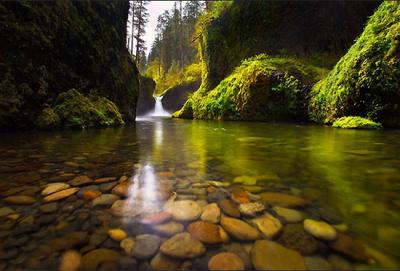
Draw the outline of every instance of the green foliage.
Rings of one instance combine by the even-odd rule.
[[[370,19],[363,32],[344,57],[342,57],[325,79],[314,86],[309,109],[310,118],[314,121],[322,123],[331,123],[341,116],[358,115],[379,122],[388,127],[399,126],[400,122],[400,3],[396,1],[384,1]]]
[[[256,120],[286,120],[291,121],[300,120],[304,120],[306,104],[305,98],[310,85],[316,82],[326,71],[312,66],[305,63],[299,59],[291,58],[272,58],[264,54],[262,54],[242,61],[241,65],[235,69],[233,73],[219,83],[219,85],[209,92],[205,92],[200,89],[195,93],[191,97],[181,110],[174,114],[175,117],[189,117],[192,111],[193,118],[202,119]]]
[[[355,129],[381,129],[382,125],[381,124],[362,117],[353,116],[350,116],[346,117],[342,117],[334,121],[335,122],[331,125],[336,128]]]
[[[54,109],[55,113],[58,114],[63,125],[67,127],[74,127],[83,128],[101,126],[107,126],[120,125],[124,124],[122,117],[114,103],[104,97],[93,96],[91,95],[87,97],[83,95],[75,89],[72,89],[59,95],[56,100],[56,105]]]
[[[36,126],[43,129],[54,128],[59,126],[60,124],[60,119],[58,115],[56,114],[52,108],[44,108],[41,113],[38,117],[36,121]]]

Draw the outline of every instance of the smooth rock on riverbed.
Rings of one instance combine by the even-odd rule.
[[[266,240],[257,240],[251,250],[251,257],[253,265],[256,270],[305,270],[306,268],[304,260],[300,253],[294,250],[288,249],[281,245],[275,242]]]
[[[119,253],[113,250],[104,248],[100,248],[100,249],[93,250],[87,253],[82,257],[82,261],[81,268],[83,270],[96,270],[96,268],[100,266],[100,264],[104,263],[105,262],[117,263],[119,257]]]
[[[206,205],[201,216],[201,220],[212,223],[217,224],[215,223],[219,223],[221,215],[221,213],[220,209],[216,203],[213,203]]]
[[[203,221],[198,221],[191,223],[188,227],[188,232],[195,238],[205,244],[216,244],[221,243],[227,241],[226,238],[227,234],[223,232],[223,229],[216,225],[212,223]]]
[[[259,238],[259,232],[255,228],[251,226],[247,223],[241,220],[227,217],[222,217],[221,220],[221,224],[224,229],[231,235],[236,239],[244,241],[251,241]]]
[[[155,225],[153,226],[153,230],[160,235],[169,237],[182,232],[184,231],[184,225],[183,225],[180,223],[174,221],[170,221],[168,222],[163,224]]]
[[[279,217],[283,218],[286,222],[291,223],[297,223],[303,221],[304,217],[303,216],[299,211],[282,207],[276,206],[272,208]]]
[[[267,214],[263,216],[258,218],[253,219],[252,221],[257,227],[267,238],[271,239],[278,235],[282,229],[282,223],[276,218],[269,214]]]
[[[73,195],[74,194],[79,191],[79,188],[69,188],[49,195],[44,198],[43,199],[44,202],[48,202],[57,201],[68,197]]]
[[[21,195],[18,195],[14,196],[10,196],[5,198],[4,201],[11,204],[20,205],[30,205],[36,203],[36,199],[32,197],[28,196]]]
[[[134,246],[132,250],[132,254],[135,258],[140,259],[148,259],[155,255],[157,252],[159,248],[161,243],[161,239],[157,235],[143,234],[144,235],[140,235],[136,236]]]
[[[307,220],[304,220],[303,224],[305,231],[309,233],[315,237],[324,240],[331,241],[337,238],[337,233],[335,229],[330,225],[327,223],[323,221],[318,221],[310,219],[305,219]]]
[[[178,201],[174,202],[170,205],[167,207],[166,211],[172,214],[174,220],[181,221],[191,221],[195,220],[199,218],[202,212],[202,210],[198,204],[194,201],[188,200],[181,200],[183,201]]]
[[[63,190],[67,189],[71,186],[69,184],[65,183],[52,183],[50,184],[49,184],[42,190],[41,194],[44,196],[46,196],[53,193]]]
[[[229,252],[223,252],[213,256],[209,261],[208,264],[208,269],[211,270],[245,270],[245,266],[243,260],[237,255],[233,253]]]
[[[188,233],[184,232],[185,233],[180,233],[174,236],[167,240],[161,245],[160,249],[162,253],[168,256],[176,258],[185,259],[189,259],[197,257],[203,255],[206,251],[205,246],[199,241],[194,238]]]

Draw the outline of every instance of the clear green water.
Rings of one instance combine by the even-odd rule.
[[[214,180],[231,182],[236,176],[264,176],[264,181],[256,183],[267,191],[276,191],[297,195],[310,201],[311,209],[318,211],[321,216],[344,222],[349,226],[349,234],[361,240],[367,245],[394,259],[400,258],[400,246],[398,241],[400,236],[400,130],[372,131],[343,130],[310,125],[226,122],[189,121],[169,119],[139,120],[135,125],[112,129],[56,132],[25,132],[4,134],[0,135],[0,190],[3,195],[11,188],[25,186],[42,187],[49,182],[67,181],[71,178],[62,174],[69,173],[76,176],[84,174],[94,179],[107,176],[135,175],[134,164],[151,167],[154,172],[171,171],[180,179],[201,181]],[[1,268],[28,267],[27,261],[34,252],[22,250],[23,244],[2,250]],[[38,203],[32,206],[14,206],[1,201],[0,206],[13,207],[22,217],[32,214],[39,219]],[[0,228],[3,244],[9,242],[10,238],[21,238],[15,232],[15,225]],[[38,247],[52,237],[33,237],[34,232],[22,234],[28,238],[25,244],[35,243]],[[54,225],[42,226],[47,230],[69,216],[60,209],[54,215]],[[92,223],[82,229],[90,234],[96,226]],[[4,256],[5,250],[17,250],[14,255]],[[61,252],[53,253],[55,267]],[[94,215],[89,206],[85,203],[82,208]],[[40,191],[29,192],[40,199]],[[32,182],[22,176],[36,176]],[[0,218],[4,225],[8,223],[5,218]]]

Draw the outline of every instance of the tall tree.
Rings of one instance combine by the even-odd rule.
[[[140,64],[140,60],[141,52],[143,52],[146,50],[145,43],[143,37],[145,33],[145,27],[148,21],[149,15],[148,11],[147,10],[147,4],[150,2],[143,0],[138,0],[137,3],[137,7],[134,11],[134,14],[133,18],[134,18],[136,22],[135,26],[136,28],[136,50],[135,54],[136,62]]]

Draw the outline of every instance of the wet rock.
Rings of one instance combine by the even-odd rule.
[[[185,189],[189,187],[190,186],[190,182],[187,180],[181,180],[176,184],[175,188],[178,189]]]
[[[207,193],[205,189],[197,188],[191,188],[189,189],[178,189],[176,192],[179,194],[190,194],[199,196],[204,195],[208,194]]]
[[[170,205],[164,210],[172,214],[174,220],[181,221],[190,221],[195,220],[201,216],[202,210],[199,206],[195,201],[185,200],[181,201],[176,201],[174,202]]]
[[[233,201],[239,204],[248,203],[250,202],[250,200],[248,195],[244,190],[240,189],[234,189],[232,192],[231,197]]]
[[[212,187],[211,188],[213,189],[209,189],[207,197],[207,201],[211,203],[216,203],[229,197],[230,193],[224,190],[220,189],[219,189]]]
[[[250,192],[251,193],[262,193],[260,192],[264,191],[264,187],[258,186],[242,186],[242,188],[246,191]]]
[[[40,226],[47,225],[52,223],[56,220],[57,216],[55,215],[49,214],[51,215],[43,215],[39,216],[39,217],[36,221],[36,223],[40,225]]]
[[[116,182],[104,183],[99,185],[99,187],[100,191],[104,193],[108,192],[114,188],[118,183],[119,182],[114,181]]]
[[[257,184],[257,180],[256,178],[251,176],[247,176],[243,175],[244,176],[239,176],[234,178],[233,182],[235,183],[239,183],[248,186],[256,185]]]
[[[227,188],[232,184],[228,182],[212,181],[208,181],[208,184],[212,186],[219,187]]]
[[[1,207],[0,210],[0,217],[3,217],[8,216],[12,214],[14,214],[17,212],[12,209],[8,207]]]
[[[224,199],[220,201],[219,200],[218,204],[224,214],[225,214],[232,217],[239,218],[240,216],[240,212],[236,204],[231,200],[227,199]]]
[[[78,270],[81,263],[81,255],[78,251],[72,250],[68,250],[62,255],[60,264],[58,270],[61,271],[74,271]]]
[[[155,255],[157,252],[160,246],[161,242],[161,240],[157,235],[143,234],[144,235],[140,235],[136,236],[134,246],[132,250],[132,254],[135,258],[140,259],[148,259]]]
[[[63,190],[49,195],[44,198],[43,199],[44,202],[51,202],[60,200],[68,197],[74,194],[78,191],[79,191],[79,188],[68,188],[70,189]]]
[[[121,270],[130,270],[134,271],[137,270],[137,261],[133,258],[127,256],[123,256],[119,258],[119,266]]]
[[[115,195],[111,194],[102,194],[102,195],[96,198],[92,201],[92,205],[93,207],[97,206],[101,206],[108,207],[112,205],[115,201],[119,200],[119,197]]]
[[[67,189],[71,186],[69,184],[65,183],[50,183],[42,190],[41,194],[42,196],[46,196],[53,193],[63,190]]]
[[[100,266],[101,263],[108,262],[112,262],[116,263],[118,261],[119,255],[116,251],[109,249],[104,248],[100,248],[89,252],[85,254],[82,258],[81,269],[84,270],[96,270],[96,268]]]
[[[10,196],[5,198],[4,201],[11,204],[20,205],[30,205],[36,203],[36,199],[30,196],[16,195],[14,196]]]
[[[293,250],[285,248],[285,247],[275,242],[266,240],[257,240],[251,250],[251,257],[253,265],[256,270],[302,270],[306,269],[303,257],[297,252]]]
[[[134,248],[135,244],[135,240],[132,238],[125,238],[125,239],[121,241],[120,246],[123,251],[128,255],[132,255],[132,252]]]
[[[73,179],[69,182],[70,185],[75,186],[82,186],[87,185],[94,182],[94,181],[87,176],[83,175],[82,176],[78,176]]]
[[[116,178],[114,177],[102,177],[104,178],[99,178],[94,180],[94,183],[99,184],[112,182],[116,180]]]
[[[110,237],[111,238],[116,241],[120,241],[119,242],[126,238],[127,236],[126,232],[121,229],[110,229],[108,232],[108,233]]]
[[[367,260],[366,250],[363,244],[359,241],[347,235],[339,233],[337,239],[329,244],[330,248],[337,252],[346,256],[351,259],[358,261],[363,261]]]
[[[114,194],[121,197],[127,197],[129,193],[129,188],[131,184],[130,182],[124,182],[115,186],[112,190],[112,194]]]
[[[233,242],[235,243],[230,243],[223,246],[223,250],[229,252],[231,252],[239,256],[243,261],[246,269],[251,269],[252,267],[252,265],[249,253],[246,250],[244,246],[240,243],[237,243]]]
[[[179,194],[176,199],[177,200],[181,201],[186,200],[196,201],[198,197],[195,195],[181,195]]]
[[[166,171],[164,172],[158,172],[155,174],[159,177],[164,178],[174,178],[175,176],[176,175],[172,172]]]
[[[335,229],[330,225],[323,221],[318,221],[310,219],[305,219],[307,220],[304,220],[303,224],[305,231],[309,233],[315,237],[320,239],[329,241],[333,240],[337,238],[337,233]]]
[[[56,238],[51,240],[47,243],[47,247],[51,248],[49,252],[55,252],[69,249],[79,245],[82,245],[87,243],[89,238],[86,232],[76,231],[67,234],[59,238]]]
[[[227,217],[222,217],[221,220],[221,224],[224,229],[227,232],[236,239],[244,241],[251,241],[259,238],[259,233],[256,229],[245,222],[241,220]]]
[[[94,190],[89,190],[84,192],[82,197],[87,200],[93,200],[98,197],[101,196],[102,193],[100,191]]]
[[[205,253],[206,249],[203,244],[194,238],[188,233],[180,233],[175,235],[163,243],[160,248],[161,252],[166,255],[174,258],[189,259],[197,257]]]
[[[308,270],[332,270],[333,268],[331,264],[328,261],[321,257],[317,256],[309,256],[304,258],[305,264]]]
[[[155,270],[176,270],[180,267],[181,261],[167,256],[159,252],[156,256],[154,256],[150,263],[151,268]]]
[[[243,260],[237,255],[233,253],[229,252],[223,252],[217,254],[212,257],[208,263],[208,269],[211,270],[245,270],[245,266]]]
[[[278,216],[282,218],[288,223],[297,223],[303,221],[304,217],[303,216],[299,211],[282,207],[276,206],[272,208]]]
[[[95,232],[90,236],[89,243],[90,245],[94,247],[96,247],[102,244],[108,237],[108,235],[104,233],[99,232]]]
[[[193,183],[192,186],[194,188],[206,188],[210,185],[206,182],[196,182],[198,183]],[[205,191],[204,189],[203,191]]]
[[[216,225],[209,222],[201,221],[197,221],[192,223],[188,226],[188,231],[192,236],[193,237],[205,244],[216,244],[221,243],[224,241],[221,235],[221,231],[219,226]]]
[[[58,203],[54,202],[46,204],[40,206],[39,208],[41,212],[46,214],[49,213],[53,213],[57,211],[58,209]]]
[[[166,223],[153,226],[153,230],[158,234],[169,237],[182,232],[184,231],[184,227],[183,225],[179,223],[174,221],[171,221]]]
[[[153,225],[160,224],[164,223],[168,221],[172,218],[172,215],[170,213],[166,212],[157,212],[159,213],[149,214],[144,216],[141,221],[144,224],[149,225]]]
[[[260,195],[265,203],[275,206],[275,205],[283,207],[298,207],[303,206],[307,203],[306,202],[305,200],[299,197],[292,195],[285,194],[273,192],[264,192],[260,194]]]
[[[349,228],[347,224],[343,223],[340,224],[332,225],[337,231],[343,233],[347,232]]]
[[[306,232],[305,231],[302,224],[289,224],[284,227],[282,232],[277,241],[285,246],[285,247],[299,251],[302,255],[308,255],[313,254],[319,250],[321,243],[311,235]]]
[[[206,205],[203,210],[203,212],[201,216],[201,220],[206,221],[212,223],[219,223],[221,215],[221,213],[220,209],[216,203],[212,203],[207,205]]]
[[[330,256],[329,254],[328,260],[330,264],[334,270],[342,270],[344,271],[349,270],[353,270],[353,268],[349,261],[340,256],[335,254],[331,254]]]
[[[252,224],[253,222],[255,226],[256,225],[260,232],[264,234],[267,238],[271,239],[278,235],[281,231],[282,229],[282,225],[280,221],[276,218],[269,214],[267,214],[263,216],[252,220]]]
[[[266,209],[264,205],[265,204],[263,204],[259,202],[251,202],[247,203],[243,203],[239,205],[239,210],[242,215],[247,216],[255,216],[260,213],[261,213]]]

